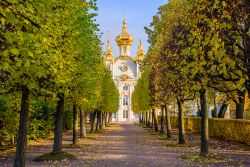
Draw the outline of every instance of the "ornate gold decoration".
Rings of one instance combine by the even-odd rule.
[[[142,41],[140,40],[137,53],[136,59],[139,60],[143,60],[145,55],[145,53],[143,49]]]
[[[122,32],[116,37],[116,41],[119,46],[124,45],[132,45],[133,40],[134,40],[132,36],[128,33],[127,28],[127,24],[125,18],[123,22]]]
[[[108,39],[107,47],[107,51],[105,53],[105,58],[113,59],[114,58],[113,55],[110,42],[110,39]]]
[[[130,77],[128,75],[124,74],[125,75],[121,75],[120,79],[123,81],[128,80],[126,79],[130,79]]]

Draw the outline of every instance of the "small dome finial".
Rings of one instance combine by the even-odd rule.
[[[111,46],[110,38],[108,38],[107,45],[107,49],[105,53],[105,58],[108,58],[113,59],[113,55],[112,51]]]
[[[140,38],[139,42],[137,54],[137,57],[135,57],[139,60],[145,59],[144,58],[144,54],[145,55],[143,48],[142,40]]]
[[[142,51],[143,48],[142,44],[143,46],[142,41],[140,38],[139,43],[138,49],[141,49]]]
[[[127,23],[125,19],[124,18],[123,25],[123,31],[127,31]]]
[[[108,42],[107,47],[108,48],[106,49],[111,50],[111,45],[110,40],[109,38],[107,44]]]

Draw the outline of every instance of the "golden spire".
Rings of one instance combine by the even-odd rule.
[[[133,41],[133,37],[128,33],[127,28],[127,23],[125,18],[123,22],[122,32],[116,37],[116,41],[119,46],[124,45],[131,45]]]
[[[122,33],[123,32],[127,32],[127,23],[125,18],[123,21]]]
[[[108,58],[113,59],[113,55],[110,42],[110,39],[108,39],[107,46],[107,51],[105,53],[105,58]]]
[[[141,40],[140,40],[137,53],[136,59],[140,60],[144,59],[145,53],[143,49],[143,45]]]

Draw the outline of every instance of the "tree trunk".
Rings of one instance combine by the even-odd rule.
[[[146,125],[147,121],[147,117],[146,112],[142,112],[143,114],[144,119],[143,124]]]
[[[219,118],[224,118],[225,116],[225,114],[230,103],[230,101],[226,99],[227,100],[224,100],[219,112],[218,117]]]
[[[143,116],[141,112],[139,114],[139,123],[143,123]]]
[[[167,132],[167,138],[172,138],[171,124],[170,115],[168,110],[168,106],[166,104],[165,106],[165,110],[166,118]]]
[[[107,128],[108,124],[108,113],[106,111],[105,116],[105,125]]]
[[[112,113],[109,113],[108,125],[109,124],[112,122]]]
[[[152,110],[151,112],[151,129],[153,129],[154,123],[154,114]]]
[[[145,120],[145,116],[143,112],[141,112],[140,115],[141,119],[141,123],[144,124]]]
[[[214,102],[214,109],[212,111],[212,117],[215,118],[217,117],[217,108],[216,99],[216,95],[214,95],[214,100],[213,98]]]
[[[162,104],[161,109],[161,126],[160,133],[164,134],[164,107]]]
[[[99,129],[99,112],[98,110],[96,117],[96,124],[95,131],[98,131]]]
[[[99,120],[98,116],[99,118],[99,113],[98,112],[100,111],[97,111],[95,121],[96,119],[95,130],[96,131],[98,131],[99,125]]]
[[[153,109],[154,121],[154,127],[155,131],[159,131],[158,122],[158,115],[156,111],[154,110],[156,109]]]
[[[95,120],[97,111],[96,110],[92,113],[91,114],[91,128],[90,133],[93,133],[94,131],[95,122],[96,118]]]
[[[14,163],[14,167],[25,167],[26,154],[27,140],[28,122],[29,115],[30,97],[30,91],[27,89],[29,88],[23,88],[22,92],[21,107],[20,117],[19,126],[18,137],[17,141],[15,158]]]
[[[105,114],[107,112],[103,112],[102,115],[102,127],[100,128],[104,129],[105,127],[105,119],[106,121],[105,117],[106,119]]]
[[[151,123],[151,118],[152,114],[151,116],[150,111],[147,111],[147,127],[150,128],[150,123],[151,125],[150,121]]]
[[[62,136],[63,124],[64,108],[64,96],[63,94],[59,94],[58,97],[59,99],[57,103],[56,122],[55,120],[55,135],[54,140],[53,153],[62,151]]]
[[[140,113],[139,116],[139,122],[142,123],[143,122],[142,117],[142,113]]]
[[[142,113],[140,111],[139,116],[139,123],[142,123],[142,119],[141,115]]]
[[[145,112],[141,112],[141,114],[142,118],[143,118],[141,123],[144,124],[146,124],[146,116]]]
[[[183,110],[182,105],[183,107],[183,101],[182,101],[178,99],[177,98],[178,108],[178,122],[179,134],[179,138],[178,143],[180,144],[184,144],[186,143],[184,135],[185,135],[184,125],[183,114]]]
[[[102,111],[99,111],[99,129],[102,129]]]
[[[97,111],[96,125],[96,131],[99,131],[101,123],[101,111]]]
[[[245,30],[243,36],[243,40],[245,44],[244,54],[245,60],[248,60],[246,61],[247,67],[247,72],[248,78],[245,82],[245,86],[248,92],[248,97],[250,100],[250,80],[249,82],[250,78],[250,61],[249,63],[250,59],[249,61],[250,55],[250,46],[249,48],[250,44],[249,31],[249,21],[248,19],[247,26],[245,26]],[[250,2],[249,4],[249,1],[244,1],[247,3],[245,4],[249,6]],[[247,32],[247,28],[248,26],[248,30]],[[249,19],[249,14],[248,17]]]
[[[245,86],[248,93],[248,97],[250,100],[250,81],[248,81],[250,80],[246,81]],[[248,78],[250,78],[250,66],[248,66]],[[250,51],[249,54],[250,55]],[[250,56],[249,56],[249,57],[250,57]]]
[[[243,92],[238,92],[238,97],[239,95],[238,100],[238,102],[236,102],[236,119],[243,119],[244,117],[244,109],[245,99],[245,95],[246,91],[241,91]]]
[[[147,111],[147,127],[150,128],[150,124],[151,116],[150,111]]]
[[[82,110],[84,109],[80,109],[80,138],[85,138],[86,136],[86,125],[85,127],[86,121],[86,115],[84,111]]]
[[[208,142],[209,138],[208,125],[208,114],[206,98],[206,91],[205,89],[200,91],[200,95],[201,111],[201,146],[200,155],[203,156],[207,156],[208,152]]]
[[[73,107],[73,144],[78,144],[78,109],[76,104],[74,104]]]
[[[103,112],[100,112],[100,120],[99,129],[102,129],[103,127]]]
[[[147,126],[148,122],[148,112],[144,112],[145,114],[145,126]]]

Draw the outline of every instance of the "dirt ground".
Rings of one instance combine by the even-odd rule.
[[[50,162],[34,162],[33,159],[43,154],[51,152],[53,140],[51,139],[40,142],[28,147],[27,154],[26,166],[31,167],[39,166],[44,167],[51,166],[90,167],[145,167],[186,166],[250,166],[250,147],[239,144],[214,139],[210,140],[210,152],[214,154],[223,155],[223,160],[214,160],[211,162],[194,162],[193,159],[186,159],[180,158],[185,155],[194,154],[199,154],[199,136],[192,134],[186,134],[187,145],[181,146],[176,145],[177,141],[177,131],[174,131],[173,139],[169,140],[166,139],[165,135],[161,135],[141,126],[132,124],[115,124],[107,128],[100,133],[89,134],[89,137],[80,141],[79,147],[73,148],[71,146],[72,135],[69,133],[65,134],[63,139],[64,151],[74,154],[77,158],[77,160],[71,161],[66,160]],[[13,166],[14,156],[14,152],[6,156],[0,156],[0,167],[6,167]]]

